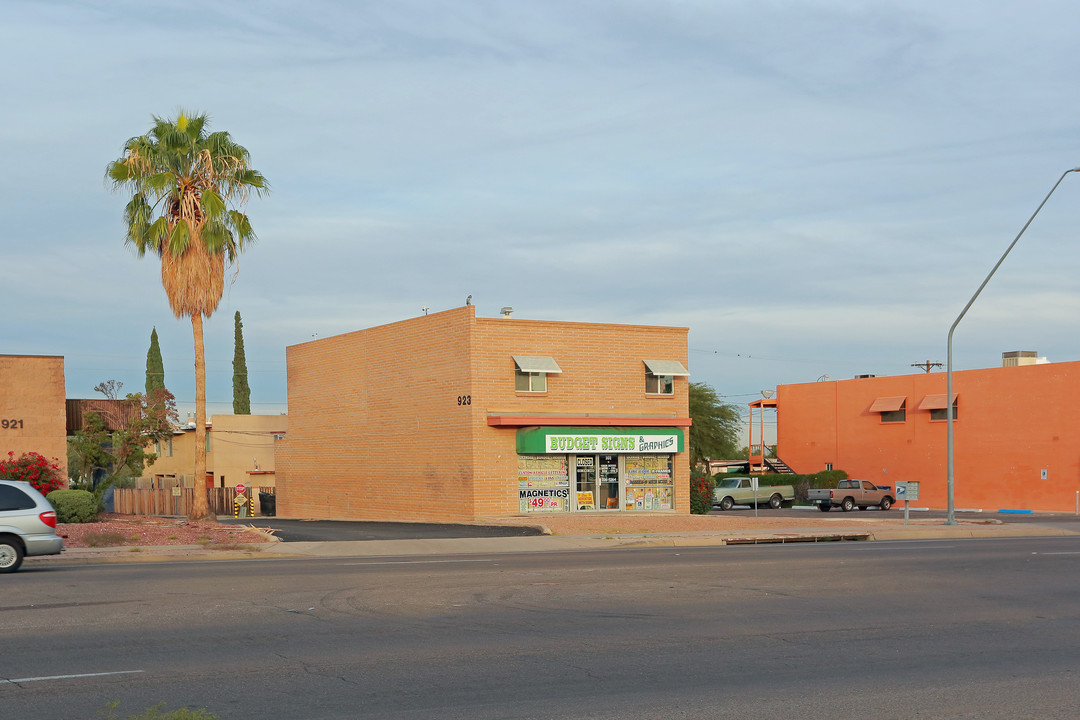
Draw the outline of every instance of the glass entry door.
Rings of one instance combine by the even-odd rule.
[[[595,456],[576,456],[576,502],[575,506],[577,510],[597,510],[597,465]]]
[[[598,508],[602,510],[619,510],[619,480],[618,455],[599,455],[598,474]]]

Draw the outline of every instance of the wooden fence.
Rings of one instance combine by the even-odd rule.
[[[194,499],[194,488],[139,489],[114,489],[114,512],[118,514],[137,515],[186,516]],[[237,493],[233,487],[207,489],[210,511],[216,515],[233,515]],[[243,495],[255,501],[255,514],[260,514],[259,490],[273,494],[274,488],[248,488]]]

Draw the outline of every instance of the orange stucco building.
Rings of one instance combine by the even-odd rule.
[[[954,371],[954,503],[957,509],[1060,511],[1075,511],[1080,495],[1080,361]],[[832,468],[846,471],[851,476],[893,486],[898,481],[919,481],[919,506],[947,507],[947,471],[946,376],[945,372],[888,377],[866,377],[849,380],[777,386],[776,399],[777,455],[799,474]]]
[[[0,355],[0,455],[6,460],[10,451],[16,458],[28,452],[36,452],[57,464],[63,478],[67,478],[66,416],[64,358],[60,356],[30,356]]]
[[[535,321],[508,317],[476,318],[474,305],[287,347],[289,434],[277,447],[277,511],[280,516],[379,520],[468,521],[485,517],[554,512],[689,512],[689,467],[684,444],[688,413],[687,328]]]

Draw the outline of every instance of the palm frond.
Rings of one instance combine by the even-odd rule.
[[[220,220],[226,213],[227,207],[225,202],[214,187],[208,187],[201,193],[201,201],[203,210],[203,214],[207,221],[216,220]]]
[[[131,138],[125,143],[122,157],[106,165],[106,176],[114,191],[123,188],[133,193],[125,209],[126,241],[134,245],[140,256],[149,251],[159,254],[162,262],[162,281],[171,306],[177,316],[209,316],[221,298],[225,261],[232,262],[256,238],[248,217],[241,211],[251,190],[260,196],[270,189],[265,177],[250,166],[250,152],[224,131],[208,133],[209,117],[206,113],[190,113],[181,109],[175,119],[153,116],[153,123],[147,134]]]

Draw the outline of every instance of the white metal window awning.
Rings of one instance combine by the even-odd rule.
[[[512,356],[515,363],[520,371],[524,373],[562,374],[562,370],[552,357],[544,356]]]
[[[645,366],[650,374],[658,376],[688,377],[690,374],[680,361],[666,360],[644,360]]]

